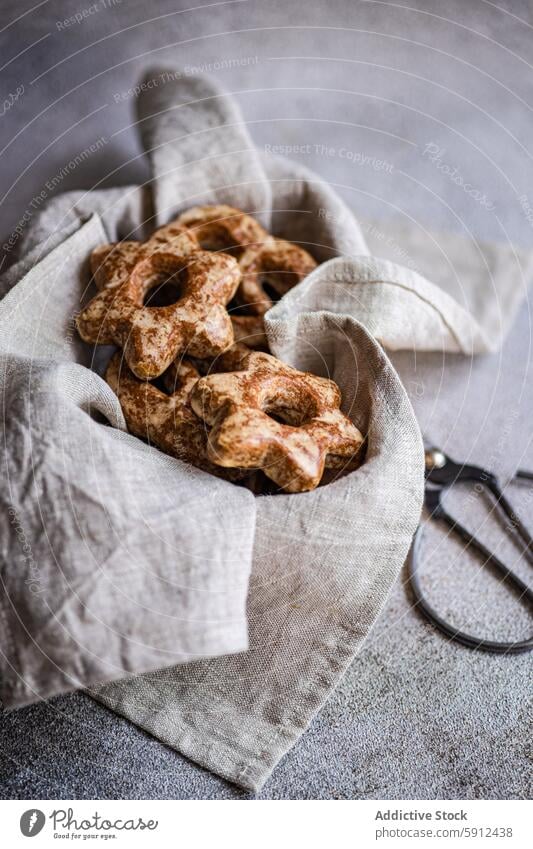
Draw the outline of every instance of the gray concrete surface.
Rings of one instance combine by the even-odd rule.
[[[3,0],[1,42],[3,97],[24,89],[7,109],[0,124],[1,241],[5,246],[20,221],[54,191],[142,181],[148,175],[134,128],[133,98],[126,93],[152,64],[205,68],[238,97],[257,145],[282,145],[333,183],[355,210],[386,225],[387,218],[402,217],[476,237],[532,244],[533,198],[530,130],[533,101],[533,8],[530,2],[411,2],[408,7],[393,3],[241,0],[190,10],[191,2],[110,2],[67,26],[65,20],[93,4],[46,1],[27,14],[33,3]],[[531,666],[529,657],[495,657],[469,652],[442,639],[412,611],[403,582],[398,583],[366,646],[327,705],[263,790],[263,798],[525,798],[532,791],[527,751]],[[2,716],[0,723],[1,798],[246,798],[245,794],[202,770],[79,693]],[[459,357],[397,355],[394,360],[410,392],[425,434],[457,457],[488,463],[503,475],[519,465],[532,468],[531,310],[525,304],[502,354],[467,362]],[[427,542],[431,554],[426,583],[435,601],[457,622],[503,638],[523,636],[531,626],[524,612],[495,580],[435,529]],[[484,523],[483,500],[455,497],[454,510],[469,510],[469,521],[512,563],[518,558],[496,522]],[[526,521],[532,514],[528,489],[515,487],[512,494]],[[72,170],[67,163],[103,135],[106,143]],[[7,245],[7,263],[16,252],[16,238]],[[57,175],[52,192],[45,184]]]

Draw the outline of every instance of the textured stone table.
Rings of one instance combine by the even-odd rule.
[[[140,182],[148,176],[135,132],[132,88],[151,65],[204,69],[237,95],[257,145],[276,147],[311,166],[333,183],[356,211],[377,221],[387,240],[387,219],[413,220],[421,227],[451,229],[473,238],[532,243],[530,110],[533,103],[533,15],[529,3],[412,2],[409,10],[393,3],[244,0],[189,10],[190,3],[165,0],[147,5],[139,0],[93,4],[48,1],[26,15],[33,3],[8,0],[3,4],[2,89],[8,99],[0,126],[2,214],[2,238],[9,262],[17,245],[16,231],[51,194],[69,189]],[[490,657],[449,644],[414,613],[402,581],[398,583],[362,652],[327,705],[263,790],[263,798],[520,798],[530,795],[525,735],[530,657]],[[80,693],[3,716],[0,721],[0,781],[4,798],[243,798],[245,794],[205,772]],[[531,349],[531,314],[525,303],[502,354],[470,361],[457,357],[398,355],[393,359],[411,395],[425,435],[457,457],[485,463],[506,476],[518,465],[533,469]],[[435,529],[428,538],[427,588],[445,612],[485,634],[508,638],[527,634],[527,615],[487,572]],[[468,509],[469,520],[510,563],[518,559],[494,518],[485,523],[485,501],[454,496],[454,510]],[[531,498],[527,489],[515,487],[512,494],[525,519],[531,519]],[[391,242],[386,249],[401,262],[417,261]]]

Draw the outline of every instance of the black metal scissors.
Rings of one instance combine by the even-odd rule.
[[[482,486],[491,494],[496,504],[508,521],[508,528],[522,548],[522,554],[533,566],[533,539],[501,490],[495,476],[490,472],[480,467],[455,462],[438,449],[432,448],[425,452],[426,477],[425,494],[425,505],[432,519],[445,522],[455,534],[459,536],[467,546],[483,558],[484,565],[490,565],[520,594],[520,599],[533,604],[533,590],[462,525],[448,513],[443,504],[442,495],[456,483],[472,482]],[[418,576],[419,556],[422,533],[420,525],[414,538],[408,562],[410,584],[417,606],[434,625],[450,638],[470,648],[488,652],[517,654],[533,650],[533,637],[516,642],[500,642],[483,639],[464,633],[443,619],[428,602],[423,594]],[[533,480],[533,472],[518,470],[513,480]]]

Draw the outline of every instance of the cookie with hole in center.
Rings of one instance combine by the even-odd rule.
[[[245,251],[239,259],[242,277],[235,299],[237,304],[245,308],[249,314],[264,315],[273,305],[278,300],[316,268],[317,263],[307,251],[296,244],[270,236],[262,244],[252,246]]]
[[[237,261],[227,254],[215,254],[200,250],[196,239],[190,231],[173,223],[159,230],[145,243],[123,242],[96,248],[91,257],[91,267],[99,292],[77,316],[77,330],[85,341],[97,344],[117,344],[123,349],[125,358],[133,373],[141,379],[152,379],[162,374],[179,354],[186,353],[199,358],[215,356],[229,347],[233,341],[233,330],[226,306],[233,296],[240,281],[240,272]]]
[[[250,215],[240,210],[227,205],[204,205],[193,207],[181,214],[177,219],[178,225],[189,228],[203,249],[214,251],[223,251],[239,256],[246,248],[262,242],[268,238],[268,234],[258,222]]]
[[[325,468],[356,468],[361,462],[363,435],[340,409],[341,392],[333,381],[294,369],[270,355],[236,346],[216,360],[216,371],[201,378],[193,388],[190,399],[192,410],[211,427],[207,444],[207,457],[213,464],[226,468],[260,469],[286,492],[295,493],[314,489],[319,483]]]
[[[225,479],[237,481],[246,476],[248,472],[237,469],[224,469],[211,463],[207,457],[207,447],[208,429],[205,423],[198,418],[190,406],[190,394],[200,375],[195,365],[184,358],[173,363],[162,378],[164,390],[147,381],[139,380],[128,367],[121,354],[117,351],[110,360],[104,377],[118,397],[129,432],[172,456]]]

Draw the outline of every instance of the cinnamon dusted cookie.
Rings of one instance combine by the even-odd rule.
[[[267,233],[252,216],[232,207],[224,205],[196,206],[177,218],[178,224],[189,228],[204,249],[229,252],[238,258],[242,274],[242,279],[229,309],[233,325],[235,340],[243,342],[253,348],[266,348],[263,320],[263,316],[274,303],[316,267],[316,262],[306,250],[288,241],[276,238]]]
[[[246,305],[251,314],[263,316],[272,305],[316,268],[317,264],[311,255],[302,248],[290,242],[270,236],[261,244],[250,247],[242,255],[239,260],[242,275],[242,279],[236,294],[236,302],[241,305]]]
[[[301,492],[315,488],[319,483],[325,468],[354,468],[359,465],[363,438],[360,432],[340,410],[341,392],[333,381],[299,371],[266,354],[236,346],[216,361],[217,371],[200,379],[193,388],[191,395],[191,407],[211,428],[207,444],[207,456],[213,464],[226,468],[260,469],[287,492]]]
[[[177,222],[180,226],[189,228],[203,249],[214,251],[226,251],[238,256],[248,247],[261,242],[268,238],[268,234],[252,216],[240,210],[227,205],[204,205],[191,208],[178,217]]]
[[[113,356],[106,370],[105,379],[118,397],[129,431],[170,455],[218,476],[237,481],[246,475],[246,471],[224,469],[211,463],[208,458],[206,449],[208,433],[205,423],[196,416],[190,405],[190,394],[199,377],[199,373],[195,365],[186,359],[175,361],[165,374],[163,380],[166,392],[149,382],[139,380],[132,372],[118,351]]]
[[[135,375],[142,379],[151,379],[162,374],[178,354],[187,353],[196,357],[215,356],[233,343],[233,328],[225,306],[233,297],[240,280],[240,272],[236,259],[226,254],[216,254],[199,250],[197,241],[191,232],[173,223],[159,230],[145,243],[125,242],[101,246],[92,253],[91,264],[96,284],[100,291],[77,317],[78,332],[85,341],[100,344],[114,343],[123,348],[126,361]],[[170,290],[170,303],[165,302]]]

